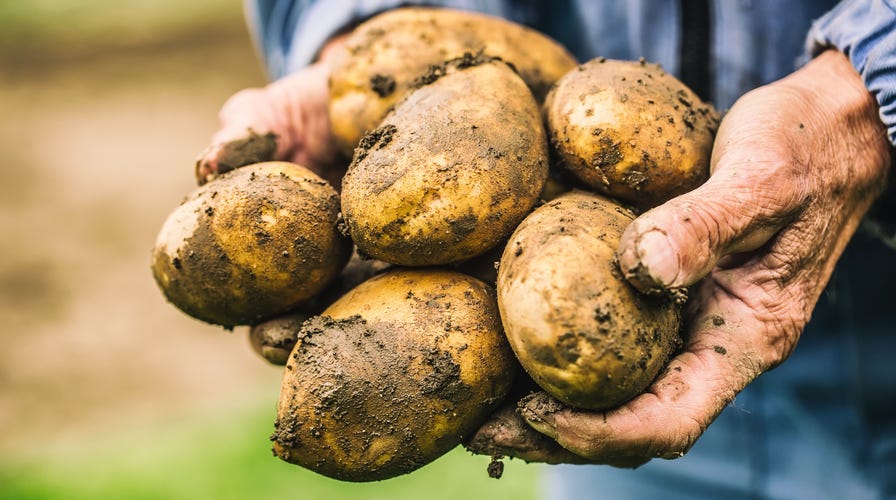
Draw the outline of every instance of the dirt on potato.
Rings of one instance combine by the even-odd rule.
[[[507,336],[521,364],[537,383],[554,397],[571,406],[599,410],[617,406],[642,392],[661,370],[671,355],[680,345],[679,330],[681,323],[680,304],[665,296],[650,296],[638,293],[623,277],[614,257],[624,228],[634,219],[634,213],[608,198],[582,191],[571,191],[541,206],[523,221],[511,237],[501,259],[497,287],[502,319]]]
[[[272,439],[276,456],[330,477],[351,481],[380,480],[411,472],[451,450],[476,429],[505,396],[513,380],[512,355],[502,335],[493,291],[480,281],[453,271],[394,269],[362,283],[318,316],[305,321],[284,373],[278,416]]]
[[[406,7],[385,12],[362,23],[349,36],[342,54],[335,64],[330,81],[330,100],[329,113],[336,140],[346,156],[350,156],[364,134],[376,128],[386,114],[413,86],[415,80],[432,66],[467,53],[482,52],[500,57],[514,65],[539,103],[553,82],[575,66],[576,61],[561,45],[535,30],[495,17],[472,12],[422,7]]]
[[[342,207],[346,227],[361,253],[386,261],[407,266],[443,265],[470,259],[499,244],[537,202],[547,177],[547,146],[537,105],[522,81],[507,65],[494,57],[469,53],[435,66],[417,81],[420,86],[399,103],[379,127],[363,138],[343,180]]]
[[[375,443],[388,440],[403,452],[382,465],[377,459],[356,463],[357,474],[347,474],[338,463],[332,463],[326,454],[317,454],[308,466],[326,475],[352,481],[374,479],[411,472],[431,461],[416,443],[418,437],[412,422],[437,419],[450,407],[422,408],[415,403],[420,396],[428,394],[458,405],[471,396],[472,389],[460,380],[460,368],[448,354],[428,349],[418,350],[411,346],[396,344],[394,340],[402,334],[383,324],[369,325],[360,315],[340,320],[318,316],[308,321],[302,330],[300,343],[286,369],[315,380],[326,381],[309,389],[307,397],[314,400],[296,401],[294,406],[278,416],[271,438],[279,455],[286,461],[293,461],[292,450],[335,446],[341,453],[352,454],[359,458]],[[420,381],[407,373],[407,364],[410,359],[419,360],[431,373]],[[359,361],[376,359],[375,366],[376,376],[364,372],[374,367]],[[349,419],[353,422],[349,428],[337,423]],[[407,388],[418,386],[420,392],[410,392]],[[315,336],[327,336],[324,341]]]
[[[234,170],[197,189],[171,213],[162,226],[153,253],[152,272],[165,297],[184,312],[203,321],[228,327],[251,324],[289,311],[314,297],[336,277],[348,259],[352,244],[337,231],[339,197],[333,188],[306,168],[285,162],[266,162]]]
[[[708,178],[710,157],[714,136],[719,123],[719,115],[710,103],[704,102],[682,83],[659,66],[641,61],[621,61],[598,58],[581,65],[559,80],[545,101],[545,114],[552,151],[561,164],[592,189],[643,209],[648,209],[696,187]]]

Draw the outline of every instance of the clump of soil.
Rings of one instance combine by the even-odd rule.
[[[504,62],[512,69],[516,72],[516,68],[499,57],[486,55],[481,50],[475,53],[466,52],[461,56],[451,59],[439,64],[431,65],[426,72],[413,80],[409,86],[409,89],[416,89],[432,83],[453,71],[460,70],[496,61]]]
[[[330,477],[353,481],[379,480],[413,471],[432,460],[432,449],[446,447],[442,444],[420,442],[431,438],[433,422],[452,419],[460,403],[471,398],[473,390],[460,379],[460,367],[448,352],[402,343],[402,334],[386,323],[370,324],[359,315],[344,319],[316,316],[305,322],[299,335],[299,343],[286,367],[294,393],[281,408],[272,437],[275,453],[283,459],[312,469]],[[456,436],[444,436],[435,441],[453,440]]]

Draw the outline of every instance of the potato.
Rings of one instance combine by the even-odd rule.
[[[510,388],[517,365],[503,336],[493,290],[476,279],[452,271],[432,269],[392,269],[361,284],[304,325],[284,374],[272,449],[282,459],[330,477],[350,481],[370,481],[386,479],[416,470],[455,447],[476,429],[500,403]]]
[[[503,62],[467,55],[435,69],[430,75],[432,81],[411,93],[388,115],[379,128],[364,137],[343,180],[342,209],[347,228],[359,251],[380,260],[406,266],[423,266],[453,263],[469,259],[484,252],[506,238],[536,203],[547,178],[547,145],[538,107],[522,80]]]
[[[719,116],[711,105],[703,102],[687,87],[657,65],[643,62],[609,60],[601,58],[587,62],[560,79],[548,95],[544,106],[550,143],[561,163],[591,188],[644,209],[650,208],[696,187],[708,178],[710,157]]]
[[[187,314],[204,321],[229,327],[256,323],[264,319],[287,312],[316,295],[337,275],[349,257],[352,243],[340,234],[336,228],[339,209],[339,197],[333,188],[305,167],[284,162],[268,162],[245,167],[227,173],[197,189],[170,215],[161,228],[152,256],[152,272],[159,286],[168,300]]]
[[[643,392],[664,366],[673,351],[679,346],[680,306],[669,298],[642,295],[624,280],[615,262],[615,253],[623,230],[634,218],[634,214],[612,200],[585,191],[572,191],[538,208],[523,221],[511,237],[500,261],[497,285],[499,308],[507,337],[522,366],[539,385],[559,400],[574,407],[599,410],[614,407]]]
[[[318,314],[353,288],[377,274],[389,268],[390,264],[371,259],[363,259],[354,253],[337,278],[327,285],[323,291],[313,298],[299,305],[296,311],[276,317],[252,326],[249,331],[249,341],[252,348],[262,358],[275,365],[285,365],[298,337],[303,322],[312,316]]]
[[[452,10],[416,7],[392,10],[374,17],[358,26],[348,38],[344,51],[331,72],[329,113],[331,125],[337,142],[349,158],[365,132],[375,129],[391,107],[413,86],[413,81],[431,66],[467,53],[482,52],[491,56],[497,56],[514,65],[540,102],[552,84],[576,65],[575,59],[559,44],[544,35],[523,26],[498,18],[477,13]]]

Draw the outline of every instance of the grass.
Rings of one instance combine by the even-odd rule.
[[[333,480],[273,458],[267,437],[272,426],[273,410],[268,400],[244,409],[211,411],[177,423],[160,423],[151,427],[84,440],[79,444],[43,449],[40,455],[30,451],[27,456],[14,459],[7,455],[0,464],[0,499],[92,499],[103,498],[152,499],[226,499],[283,498],[323,500],[332,499],[406,499],[525,500],[535,498],[539,466],[506,460],[504,476],[499,480],[488,478],[486,471],[489,458],[471,455],[460,447],[427,466],[410,474],[381,482],[356,484]]]

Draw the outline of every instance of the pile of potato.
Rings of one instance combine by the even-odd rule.
[[[273,442],[278,457],[343,481],[372,481],[408,473],[438,458],[468,438],[505,399],[521,366],[539,386],[567,405],[591,409],[612,408],[644,391],[679,345],[680,299],[639,294],[622,277],[614,257],[622,232],[637,214],[705,181],[718,114],[683,85],[654,64],[597,59],[580,65],[556,42],[522,26],[479,14],[409,7],[382,14],[355,28],[331,76],[330,119],[338,143],[354,154],[339,193],[305,167],[280,162],[257,163],[228,172],[200,187],[165,221],[153,254],[153,273],[164,294],[176,306],[198,319],[228,327],[250,325],[250,343],[267,361],[285,366]]]

